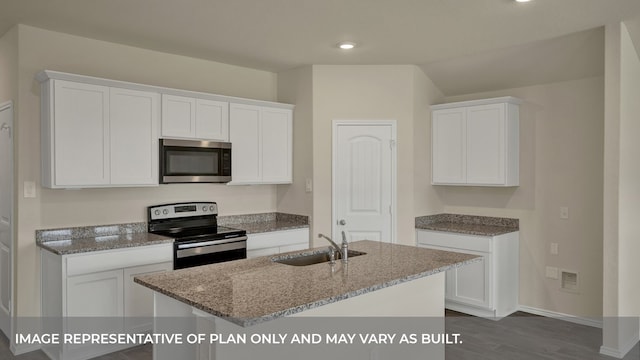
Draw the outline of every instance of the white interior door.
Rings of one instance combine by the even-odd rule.
[[[13,232],[12,231],[13,193],[13,142],[12,137],[13,133],[13,111],[12,102],[0,104],[0,329],[10,340],[11,338],[11,281],[12,277],[11,270]]]
[[[341,239],[341,234],[343,230],[349,241],[365,240],[374,240],[386,242],[395,242],[395,153],[395,121],[373,122],[344,122],[334,121],[333,150],[333,237],[337,240]]]

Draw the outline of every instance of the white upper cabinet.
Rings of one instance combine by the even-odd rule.
[[[229,141],[229,103],[217,101],[201,99],[196,99],[196,137],[202,139],[208,139],[224,141]]]
[[[181,96],[162,95],[162,130],[161,132],[163,137],[174,137],[191,138],[195,137],[195,99]]]
[[[284,184],[292,182],[292,110],[288,109],[230,103],[230,140],[232,144],[232,180],[231,185],[238,184]]]
[[[452,103],[432,106],[432,185],[499,186],[519,186],[519,105],[522,101],[511,96],[491,99]]]
[[[159,94],[134,90],[110,88],[110,130],[109,134],[110,146],[110,169],[111,178],[110,185],[154,185],[158,183],[158,144]]]
[[[268,183],[292,183],[292,111],[284,109],[265,108],[263,107],[261,112],[262,118],[262,181]]]
[[[253,183],[258,183],[262,181],[261,152],[262,147],[261,140],[261,134],[260,107],[247,105],[230,104],[230,140],[232,144],[232,183],[242,184]]]
[[[69,188],[158,185],[158,148],[159,94],[63,80],[47,79],[42,86],[42,186],[52,188]]]
[[[465,108],[456,108],[437,111],[434,111],[432,118],[432,165],[433,183],[466,184],[466,133]]]
[[[164,94],[162,97],[162,137],[193,139],[224,141],[228,141],[229,137],[229,103],[225,102],[181,96]]]
[[[232,142],[232,184],[287,184],[292,182],[292,123],[293,105],[153,86],[53,71],[43,70],[35,77],[41,84],[41,130],[42,186],[50,188],[135,187],[158,185],[158,165],[159,141],[160,137],[209,141]]]
[[[43,147],[43,160],[47,160],[51,166],[47,169],[43,169],[43,176],[46,180],[45,186],[55,187],[98,186],[110,184],[110,166],[109,153],[110,149],[109,132],[109,87],[55,80],[50,85],[47,90],[49,103],[47,107],[48,113],[43,110],[43,129],[48,130],[41,139],[51,145]]]

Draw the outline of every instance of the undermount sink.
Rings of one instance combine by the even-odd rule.
[[[304,253],[297,255],[290,256],[278,258],[273,258],[272,261],[283,264],[295,266],[306,266],[320,263],[329,262],[330,260],[329,251],[317,253]],[[359,251],[352,250],[348,250],[348,258],[367,254]],[[335,254],[335,259],[337,260],[341,259],[341,253],[337,252]]]

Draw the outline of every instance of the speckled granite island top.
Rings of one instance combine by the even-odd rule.
[[[338,301],[444,271],[450,268],[478,260],[477,256],[472,255],[370,241],[360,241],[350,244],[350,249],[365,252],[363,256],[351,257],[346,267],[338,260],[333,271],[329,262],[305,266],[293,266],[277,263],[271,260],[292,254],[318,252],[327,247],[317,249],[229,262],[136,277],[135,282],[201,310],[243,326],[248,326],[275,319]]]
[[[439,214],[429,216],[417,217],[415,220],[415,228],[418,229],[458,233],[483,236],[495,236],[513,232],[519,231],[519,219],[479,216],[452,214]]]
[[[153,245],[165,243],[172,243],[174,239],[168,237],[147,233],[146,223],[130,223],[126,224],[119,224],[81,227],[77,227],[62,229],[36,230],[36,242],[37,246],[59,255],[65,255],[132,247]]]

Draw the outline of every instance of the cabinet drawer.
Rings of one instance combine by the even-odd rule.
[[[418,244],[437,246],[465,250],[469,250],[483,252],[491,252],[491,242],[492,238],[488,237],[462,234],[424,230],[417,230],[417,240]]]
[[[164,262],[173,261],[173,252],[172,243],[158,245],[144,246],[122,249],[103,251],[86,254],[68,255],[66,259],[67,272],[67,276],[71,276],[115,269],[120,269],[130,267]]]

